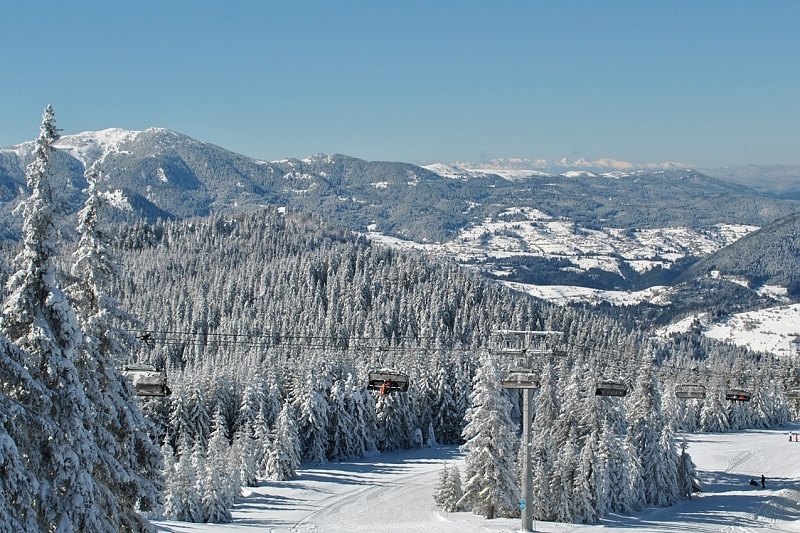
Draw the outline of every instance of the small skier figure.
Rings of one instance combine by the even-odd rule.
[[[762,473],[761,480],[761,484],[762,488],[765,488],[765,478],[763,474]]]
[[[751,486],[757,486],[758,484],[755,479],[751,478],[750,483]]]

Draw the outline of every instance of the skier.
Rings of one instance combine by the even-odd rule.
[[[751,486],[757,486],[758,484],[755,479],[751,478],[750,483]]]
[[[761,484],[762,488],[765,488],[765,478],[763,474],[762,473],[761,480]]]

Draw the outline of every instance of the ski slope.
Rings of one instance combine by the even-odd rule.
[[[520,531],[521,519],[486,519],[468,512],[445,513],[434,506],[433,492],[444,462],[463,468],[463,456],[455,446],[439,446],[387,454],[377,454],[358,461],[303,468],[295,479],[281,482],[264,482],[244,494],[233,511],[233,524],[194,524],[166,521],[155,522],[159,531],[173,533],[271,532],[323,533],[332,532],[479,532],[494,533]],[[777,430],[756,430],[718,434],[685,435],[689,451],[702,477],[704,493],[669,508],[648,508],[633,516],[610,515],[597,525],[589,525],[535,522],[535,531],[554,533],[692,532],[727,533],[800,532],[800,442],[790,441],[790,431],[800,431],[799,424]],[[750,478],[760,479],[762,473],[766,478],[766,488],[749,486]]]

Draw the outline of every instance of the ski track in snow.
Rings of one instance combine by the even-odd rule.
[[[469,512],[447,513],[437,508],[433,501],[433,492],[444,464],[458,465],[464,475],[464,456],[454,445],[372,455],[358,461],[303,467],[294,479],[280,482],[264,481],[257,488],[249,488],[233,510],[234,523],[228,524],[192,524],[169,521],[155,522],[158,531],[170,533],[269,532],[275,533],[414,532],[448,533],[455,532],[505,533],[521,531],[521,519],[485,519]],[[596,525],[536,522],[534,530],[545,533],[639,533],[662,532],[735,533],[800,532],[800,444],[787,439],[790,431],[800,431],[800,422],[786,428],[715,434],[683,434],[703,482],[705,492],[670,507],[644,509],[633,516],[610,515]],[[749,486],[750,478],[760,479],[761,474],[766,475],[766,488]]]

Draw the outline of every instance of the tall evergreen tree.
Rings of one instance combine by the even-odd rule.
[[[475,377],[472,398],[472,407],[468,410],[463,435],[465,442],[461,449],[467,451],[464,494],[462,499],[475,514],[482,514],[488,518],[499,516],[511,517],[517,514],[519,491],[515,461],[518,443],[510,416],[511,405],[503,393],[498,365],[491,353],[486,351],[481,359],[481,365]]]
[[[274,435],[268,449],[265,474],[267,478],[275,480],[284,480],[294,477],[301,460],[301,442],[291,405],[286,402],[280,412],[275,426]]]
[[[96,480],[108,488],[117,498],[119,505],[119,519],[125,529],[140,530],[141,515],[135,509],[151,511],[159,504],[160,495],[162,459],[158,448],[149,437],[148,424],[117,367],[134,344],[133,339],[122,330],[123,325],[134,322],[133,317],[119,309],[115,300],[107,294],[106,289],[119,272],[98,225],[105,206],[103,197],[97,187],[102,175],[95,164],[85,174],[88,184],[86,204],[80,212],[78,229],[81,236],[72,273],[76,280],[66,291],[76,309],[83,336],[76,364],[94,415],[93,431],[99,454],[93,473]],[[111,516],[111,507],[102,511]]]
[[[226,422],[221,410],[217,407],[213,419],[213,430],[209,441],[204,464],[204,472],[200,473],[201,490],[203,509],[203,521],[215,523],[229,523],[232,518],[230,511],[235,497],[234,488],[238,488],[238,476],[233,476],[229,469],[230,445],[228,439]],[[236,484],[229,485],[228,480],[236,479]]]
[[[39,136],[34,147],[34,158],[27,170],[27,181],[32,193],[21,205],[23,217],[23,249],[16,259],[20,269],[9,279],[8,287],[10,295],[5,305],[0,330],[28,354],[22,366],[42,385],[50,404],[50,416],[56,427],[49,437],[39,443],[44,449],[35,464],[32,460],[28,466],[39,482],[38,521],[44,530],[54,527],[61,531],[118,531],[129,527],[151,529],[145,520],[129,525],[121,518],[120,499],[101,480],[93,478],[94,468],[101,460],[92,426],[94,419],[91,406],[76,366],[83,340],[76,315],[57,283],[53,260],[56,250],[58,204],[54,191],[51,160],[58,135],[52,106],[45,109]]]
[[[30,464],[37,464],[44,461],[39,443],[42,435],[52,434],[56,429],[55,424],[43,414],[49,412],[47,393],[38,381],[33,379],[20,363],[27,356],[0,333],[0,366],[3,378],[0,382],[0,473],[0,533],[36,532],[41,530],[37,501],[39,482]]]

